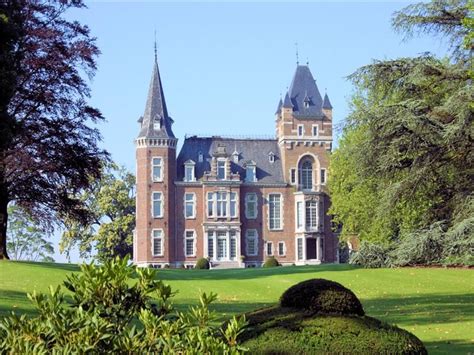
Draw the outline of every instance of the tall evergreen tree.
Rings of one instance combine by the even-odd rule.
[[[92,77],[96,69],[96,60],[99,50],[87,27],[77,22],[65,19],[64,14],[68,9],[85,7],[82,0],[47,1],[6,0],[0,3],[0,89],[0,208],[0,258],[8,258],[6,249],[7,235],[8,204],[13,201],[37,219],[49,225],[54,218],[67,216],[87,222],[89,215],[82,201],[74,197],[76,193],[90,186],[91,178],[100,178],[100,163],[108,154],[97,146],[101,138],[99,132],[91,125],[103,119],[100,112],[86,103],[90,92],[85,76]]]

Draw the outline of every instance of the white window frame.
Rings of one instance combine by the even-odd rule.
[[[271,230],[282,230],[283,228],[283,197],[281,193],[269,193],[267,197],[268,203],[268,229]],[[271,211],[271,196],[279,196],[279,202],[280,206],[279,211],[279,226],[277,227],[272,227],[271,218],[272,220]]]
[[[151,176],[152,182],[163,182],[164,172],[164,170],[163,157],[159,156],[153,156],[151,159]],[[155,167],[160,167],[160,174],[156,179],[155,176],[154,171]],[[159,164],[155,164],[154,161],[156,159],[160,159],[160,163]]]
[[[305,241],[303,237],[300,237],[296,239],[295,247],[296,251],[296,260],[299,261],[305,260]],[[300,259],[299,250],[299,243],[301,243],[301,257]]]
[[[207,197],[206,201],[207,205],[206,203],[207,216],[212,218],[215,217],[216,217],[217,210],[216,203],[216,193],[214,192],[207,192],[206,197]],[[212,205],[210,212],[209,210],[209,203]]]
[[[321,186],[322,185],[326,185],[328,176],[327,175],[327,169],[322,168],[321,170],[320,168],[320,175],[319,177]],[[324,182],[322,182],[322,175],[324,171],[324,175],[325,177]]]
[[[297,136],[299,137],[303,137],[305,132],[304,125],[302,124],[298,124],[297,127]],[[301,129],[301,134],[300,132]]]
[[[275,156],[272,152],[270,153],[269,154],[269,161],[270,163],[274,163],[275,161]]]
[[[151,213],[153,218],[163,218],[164,214],[164,196],[163,192],[159,191],[152,191],[151,196]],[[155,215],[155,208],[154,210],[155,203],[156,201],[160,201],[160,215]],[[155,194],[160,194],[161,199],[155,199]]]
[[[278,244],[278,256],[286,256],[286,243],[283,241],[279,241]],[[280,246],[283,245],[282,252],[281,254],[280,252]]]
[[[305,219],[304,225],[306,230],[317,230],[319,221],[318,215],[319,211],[319,206],[318,201],[313,200],[312,200],[305,201],[304,217]]]
[[[296,229],[299,230],[303,230],[305,225],[305,205],[304,201],[297,201],[296,204]]]
[[[246,172],[245,181],[248,182],[255,182],[257,181],[256,170],[256,165],[252,164],[248,164],[246,167]],[[248,173],[249,169],[252,171],[253,179],[250,179],[251,176]]]
[[[312,125],[312,136],[314,137],[318,137],[319,135],[319,127],[316,123],[315,125]]]
[[[187,182],[192,182],[196,181],[195,172],[195,164],[193,163],[188,163],[184,164],[184,170],[185,168],[183,180]],[[187,171],[190,167],[191,171],[191,179],[188,179],[187,176]]]
[[[246,240],[246,255],[249,256],[257,256],[258,254],[258,231],[255,229],[247,229],[246,232],[245,236]],[[249,250],[249,240],[252,239],[254,240],[254,249],[253,251]],[[251,236],[249,232],[253,232]]]
[[[228,202],[229,207],[229,211],[228,215],[233,218],[238,217],[238,194],[235,192],[229,192],[229,204]],[[233,203],[234,205],[234,213],[232,213],[232,209],[231,207]],[[234,196],[234,198],[231,197]]]
[[[295,168],[290,168],[290,184],[295,185],[296,185],[297,181],[297,169]]]
[[[246,219],[256,219],[258,216],[258,197],[256,193],[246,193],[245,200],[245,215]],[[249,211],[249,207],[247,206],[252,203],[255,205],[254,210],[254,214],[252,215],[250,215]],[[251,199],[251,196],[255,197]]]
[[[239,154],[235,153],[234,152],[232,156],[233,158],[233,162],[236,164],[238,164],[239,160]]]
[[[195,257],[196,255],[196,240],[197,242],[196,234],[195,230],[191,229],[186,229],[184,232],[183,240],[184,240],[183,246],[184,248],[184,253],[185,257]],[[193,252],[192,254],[188,254],[187,245],[188,240],[192,240]],[[188,233],[192,233],[192,237],[188,237]]]
[[[219,192],[215,192],[216,196],[215,200],[216,202],[215,207],[216,205],[216,214],[215,212],[216,217],[220,218],[224,218],[228,216],[229,198],[229,192],[225,191],[217,191]],[[219,203],[221,207],[220,210],[221,213],[219,213]]]
[[[221,159],[217,159],[216,166],[216,176],[218,180],[227,180],[227,168],[226,159],[219,158]],[[224,171],[224,177],[222,178],[219,177],[219,163],[223,163]]]
[[[274,254],[273,246],[273,242],[271,241],[267,241],[265,247],[265,252],[267,256],[273,256]]]
[[[164,233],[163,229],[152,229],[151,234],[151,253],[153,257],[159,257],[164,255]],[[155,240],[156,240],[158,239],[161,245],[160,244],[161,253],[157,254],[155,254],[155,247],[154,249],[155,244]],[[160,236],[155,236],[155,231],[159,231],[160,232]]]
[[[183,214],[185,218],[186,219],[195,219],[196,217],[196,195],[194,192],[190,193],[188,192],[189,193],[185,193],[183,197],[183,207],[184,205]],[[192,205],[192,214],[191,216],[187,216],[187,208],[186,208],[189,203],[193,204]],[[190,195],[192,195],[192,199],[188,201],[186,197]]]

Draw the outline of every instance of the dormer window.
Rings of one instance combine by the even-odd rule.
[[[246,168],[246,176],[245,181],[248,182],[253,182],[257,181],[256,174],[256,166],[255,162],[251,161],[252,162],[247,163]]]
[[[220,180],[225,180],[226,178],[226,163],[225,159],[221,159],[217,160],[217,179]]]
[[[190,160],[189,160],[184,163],[185,168],[184,181],[188,182],[195,181],[195,165],[194,161]]]
[[[234,151],[233,155],[232,153],[233,162],[236,164],[238,164],[239,160],[239,153],[236,151]]]
[[[268,156],[269,157],[269,161],[270,163],[274,163],[275,159],[275,156],[273,152],[270,152]]]
[[[154,130],[156,130],[157,131],[161,129],[160,119],[158,119],[154,121],[153,126]]]
[[[203,153],[200,151],[199,150],[198,157],[198,162],[202,163],[203,161]]]

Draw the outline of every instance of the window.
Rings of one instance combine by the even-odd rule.
[[[274,163],[275,159],[275,156],[273,152],[270,152],[269,155],[269,161],[270,163]]]
[[[295,184],[296,182],[296,170],[295,168],[291,168],[290,171],[290,182],[291,184]]]
[[[208,205],[208,216],[211,217],[215,216],[214,210],[215,208],[215,194],[211,192],[210,191],[207,195]]]
[[[256,166],[252,164],[250,164],[246,166],[246,182],[253,182],[257,181],[256,176]]]
[[[217,163],[217,176],[218,180],[225,180],[226,178],[226,161],[224,160],[218,160]]]
[[[217,259],[220,260],[227,259],[228,257],[227,240],[227,232],[223,231],[218,231],[217,234]]]
[[[163,217],[163,204],[162,193],[160,192],[153,192],[152,195],[152,216],[155,218],[159,218]]]
[[[266,253],[268,256],[272,256],[273,254],[273,243],[271,242],[267,242],[266,245]]]
[[[185,218],[190,219],[195,218],[196,203],[195,194],[193,193],[185,193],[184,198],[184,210]]]
[[[195,256],[195,232],[192,230],[188,230],[186,231],[185,232],[185,241],[184,245],[185,251],[185,256]]]
[[[162,256],[163,254],[163,231],[160,229],[156,229],[152,230],[152,255],[155,256]]]
[[[299,138],[300,136],[301,138],[304,134],[304,125],[298,125],[297,130]]]
[[[231,260],[235,260],[237,252],[237,243],[236,232],[234,231],[230,231],[230,258]]]
[[[239,154],[236,152],[234,152],[232,156],[233,158],[233,162],[236,164],[238,164],[239,160]]]
[[[278,244],[278,254],[279,256],[283,256],[287,253],[286,252],[285,242],[281,242],[281,240]]]
[[[208,232],[208,257],[212,259],[213,257],[214,259],[214,233],[212,232]]]
[[[226,217],[227,215],[227,193],[225,192],[218,192],[216,193],[217,209],[217,217]]]
[[[307,160],[306,160],[302,163],[301,168],[300,176],[301,182],[301,188],[304,190],[311,190],[312,188],[312,165],[311,161]]]
[[[303,212],[304,214],[303,207],[303,202],[297,202],[297,219],[297,229],[299,229],[303,228]]]
[[[195,163],[191,161],[186,163],[185,164],[185,172],[184,181],[190,182],[191,181],[195,181]]]
[[[303,238],[298,238],[297,241],[297,259],[299,260],[303,260]]]
[[[245,214],[247,219],[256,219],[257,217],[257,197],[256,193],[247,193],[245,199]]]
[[[320,174],[320,182],[323,186],[326,182],[326,169],[321,169]]]
[[[306,201],[306,217],[305,219],[306,229],[316,229],[318,221],[317,220],[317,201]]]
[[[208,192],[207,196],[208,210],[208,217],[226,217],[228,216],[233,217],[238,217],[237,193],[231,192],[232,193],[224,192]]]
[[[230,216],[233,217],[237,217],[237,194],[232,192],[230,194]]]
[[[202,163],[203,161],[203,153],[200,151],[199,150],[198,157],[198,162]]]
[[[314,136],[318,136],[318,125],[312,125],[312,135]]]
[[[163,181],[163,162],[161,157],[153,157],[152,160],[152,181],[155,182],[159,182]]]
[[[258,246],[257,231],[254,229],[250,229],[246,231],[246,255],[249,256],[256,256],[258,253]]]
[[[269,197],[269,229],[273,230],[280,229],[281,229],[281,195],[279,194],[270,194]]]

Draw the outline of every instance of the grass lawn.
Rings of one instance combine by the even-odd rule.
[[[224,317],[234,314],[252,310],[276,303],[282,292],[290,286],[300,281],[311,278],[326,278],[339,282],[354,291],[361,300],[367,314],[408,330],[418,336],[426,345],[430,353],[474,353],[474,270],[452,269],[405,268],[401,269],[361,269],[346,265],[321,265],[323,266],[284,267],[269,269],[201,270],[159,270],[160,277],[178,291],[174,301],[180,308],[195,303],[200,291],[219,293],[219,300],[213,308]],[[78,269],[76,265],[0,261],[0,316],[7,314],[11,310],[32,313],[32,308],[25,294],[34,290],[46,292],[50,285],[59,285],[67,274]]]

